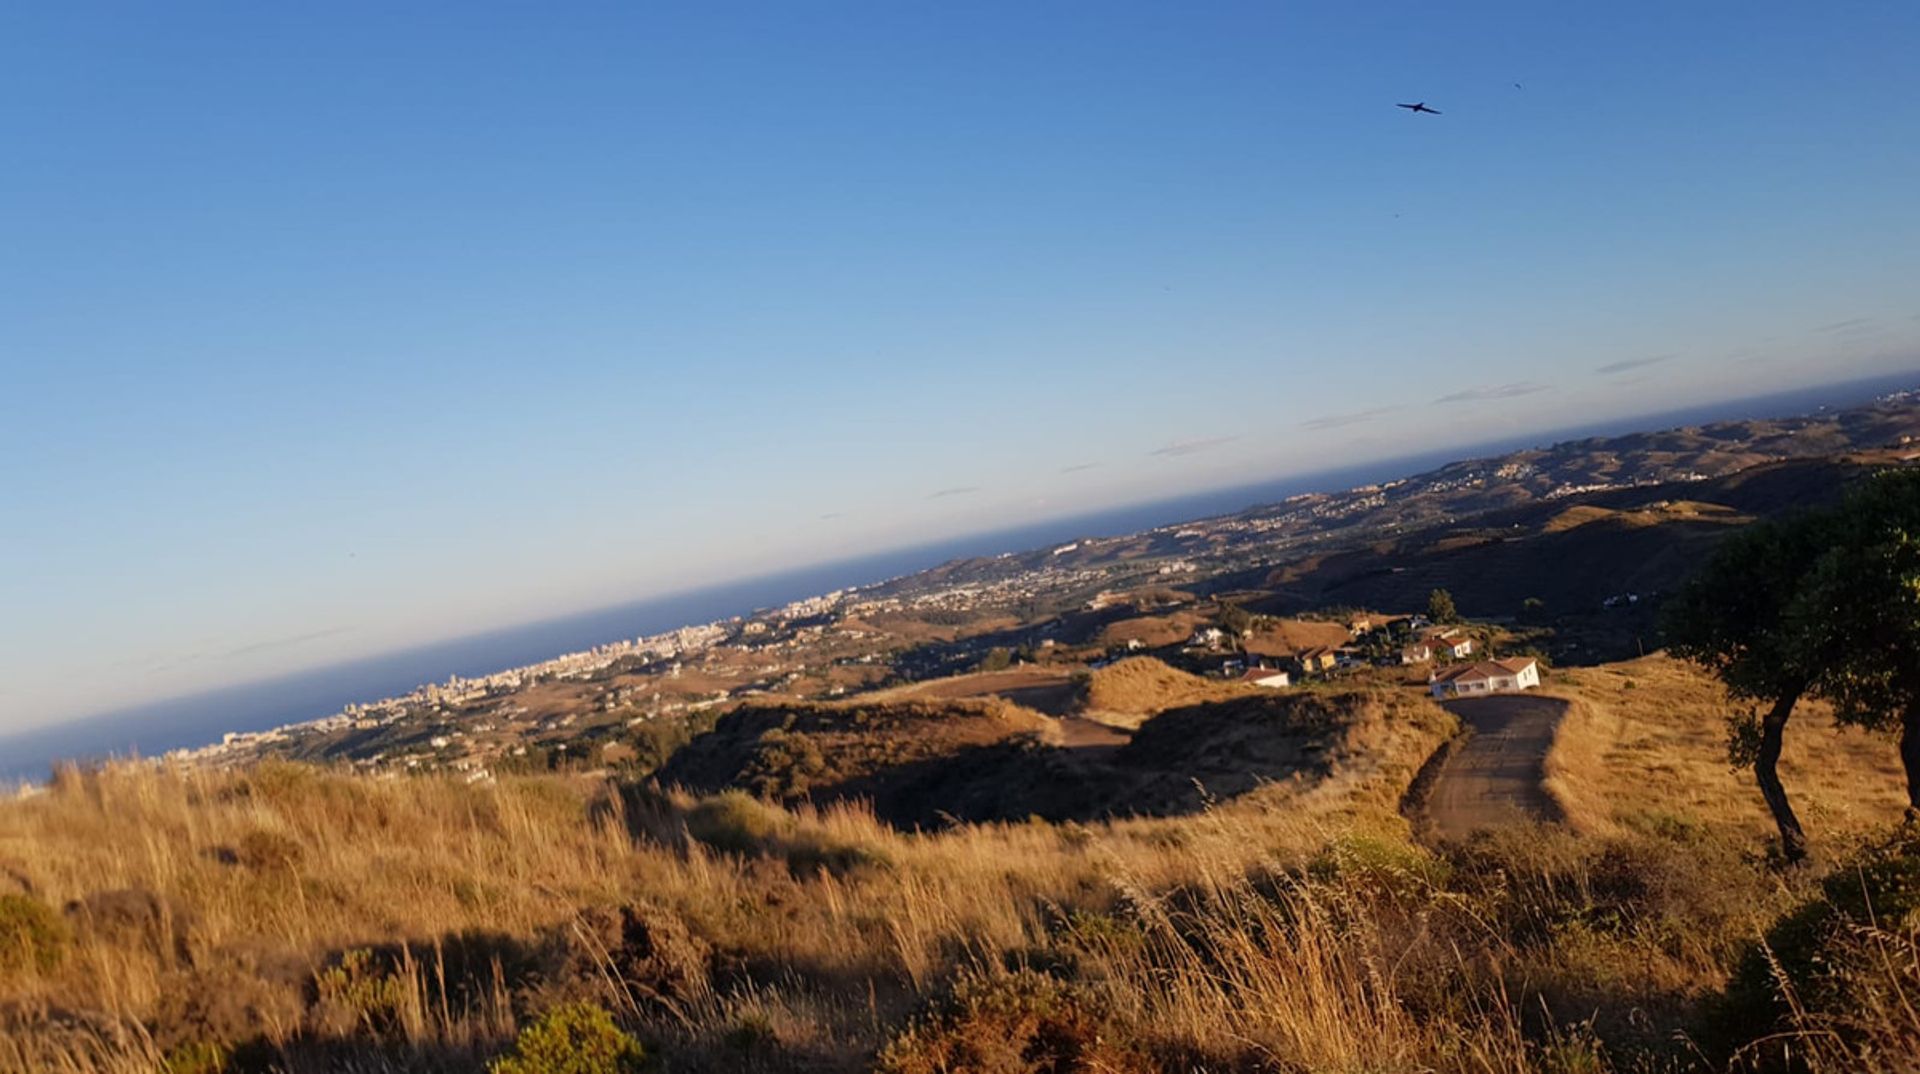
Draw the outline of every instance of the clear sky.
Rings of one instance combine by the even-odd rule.
[[[1118,503],[1696,402],[1920,365],[1920,3],[1413,4],[889,3],[864,4],[12,4],[0,13],[0,730],[721,579]]]

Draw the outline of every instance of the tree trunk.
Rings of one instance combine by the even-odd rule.
[[[1911,820],[1920,820],[1920,704],[1908,708],[1904,715],[1900,745],[1900,754],[1905,772],[1908,799],[1907,818]]]
[[[1781,754],[1784,728],[1799,697],[1798,691],[1780,697],[1763,719],[1761,743],[1754,762],[1756,781],[1779,829],[1784,857],[1789,862],[1798,863],[1806,858],[1806,836],[1794,813],[1777,772],[1777,764]],[[1916,750],[1920,750],[1920,733],[1910,733],[1903,741],[1903,758],[1907,738],[1911,738]],[[1913,763],[1908,765],[1910,791],[1915,770]]]

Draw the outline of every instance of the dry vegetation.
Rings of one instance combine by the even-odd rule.
[[[595,777],[526,776],[475,786],[435,777],[378,781],[283,764],[232,774],[134,768],[64,776],[48,794],[0,806],[0,1071],[472,1071],[522,1043],[502,1072],[539,1072],[540,1041],[585,1039],[623,1065],[642,1048],[657,1071],[1119,1072],[1124,1071],[1644,1071],[1773,1061],[1785,1040],[1805,1071],[1913,1069],[1920,846],[1891,843],[1821,888],[1816,874],[1773,872],[1749,816],[1700,804],[1697,823],[1629,823],[1622,804],[1591,834],[1521,828],[1463,846],[1429,849],[1412,841],[1397,806],[1419,763],[1449,729],[1445,715],[1410,691],[1372,690],[1345,697],[1313,692],[1288,705],[1253,696],[1170,711],[1140,733],[1204,769],[1282,741],[1257,725],[1278,720],[1324,755],[1299,779],[1260,783],[1193,813],[1096,822],[963,824],[921,833],[899,832],[858,802],[783,808],[735,790],[705,797]],[[1625,689],[1607,675],[1662,681],[1654,664],[1565,677],[1579,695],[1657,697],[1659,708],[1621,702],[1632,728],[1653,724],[1680,680]],[[1780,1006],[1750,942],[1774,923],[1799,1006]],[[1718,745],[1686,736],[1657,744],[1677,764],[1712,769]],[[980,719],[1046,719],[981,702]],[[1620,788],[1586,784],[1594,801]]]
[[[1674,826],[1724,828],[1758,839],[1772,832],[1772,822],[1748,772],[1735,770],[1726,760],[1727,718],[1733,707],[1718,682],[1692,666],[1659,654],[1617,664],[1554,671],[1548,691],[1573,703],[1547,760],[1548,786],[1577,830],[1600,833]],[[1843,851],[1849,836],[1899,820],[1904,803],[1901,769],[1894,739],[1835,725],[1824,703],[1805,702],[1787,732],[1781,777],[1816,841],[1824,834]]]
[[[1083,711],[1088,717],[1123,727],[1137,726],[1149,716],[1177,705],[1243,694],[1252,688],[1210,681],[1172,667],[1152,657],[1138,656],[1125,659],[1093,671],[1088,678],[1083,695]]]

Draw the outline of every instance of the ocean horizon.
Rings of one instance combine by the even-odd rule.
[[[381,655],[123,708],[63,723],[0,735],[0,784],[45,780],[55,763],[160,754],[215,743],[226,733],[259,731],[329,716],[349,704],[379,701],[452,676],[475,677],[618,641],[742,615],[835,590],[874,584],[961,558],[1016,552],[1077,538],[1112,536],[1229,513],[1304,492],[1333,491],[1404,477],[1455,461],[1578,439],[1749,418],[1781,418],[1864,404],[1888,392],[1920,386],[1920,372],[1871,378],[1655,413],[1358,465],[1291,475],[954,538],[621,603],[582,612],[415,646]]]

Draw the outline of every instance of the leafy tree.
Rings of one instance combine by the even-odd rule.
[[[1215,622],[1227,634],[1236,638],[1243,638],[1252,632],[1256,624],[1256,617],[1238,604],[1230,603],[1222,603]]]
[[[1427,607],[1427,618],[1436,623],[1451,623],[1457,621],[1459,617],[1454,601],[1449,591],[1443,588],[1436,588],[1430,592]]]
[[[993,647],[979,663],[978,670],[985,672],[994,672],[1006,670],[1011,667],[1014,661],[1014,656],[1010,649],[1003,647]]]
[[[1783,853],[1790,862],[1805,858],[1806,837],[1776,771],[1785,728],[1797,702],[1810,691],[1821,666],[1816,637],[1808,636],[1800,586],[1826,549],[1830,515],[1811,513],[1756,524],[1728,538],[1703,570],[1687,582],[1663,610],[1663,632],[1671,653],[1707,668],[1722,680],[1733,699],[1759,703],[1765,711],[1738,713],[1729,719],[1731,760],[1743,767],[1750,766],[1780,833]]]
[[[1834,515],[1830,545],[1806,580],[1796,612],[1799,633],[1812,637],[1829,657],[1818,670],[1813,689],[1834,704],[1837,721],[1878,731],[1899,730],[1910,816],[1920,816],[1920,471],[1892,471],[1878,475],[1851,494]]]

